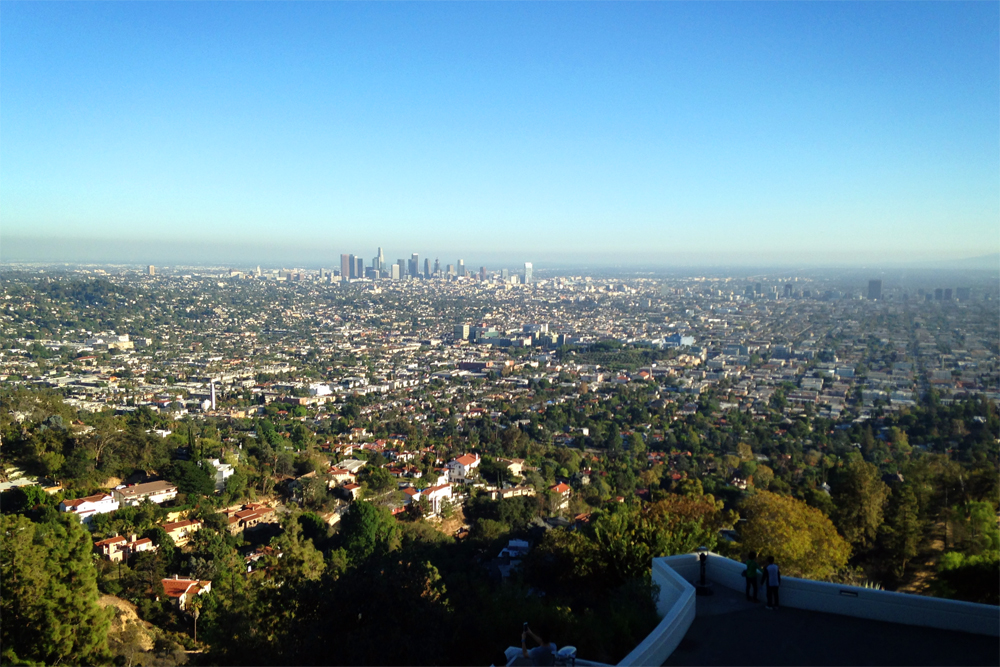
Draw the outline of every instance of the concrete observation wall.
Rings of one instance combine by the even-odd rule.
[[[695,588],[659,557],[652,562],[652,580],[659,588],[659,596],[657,602],[657,612],[663,617],[655,629],[626,656],[618,665],[623,666],[646,665],[661,665],[672,653],[684,637],[695,618]]]
[[[781,606],[909,625],[935,628],[1000,637],[1000,607],[988,605],[857,587],[782,576],[781,581]],[[744,565],[728,558],[709,552],[706,571],[708,581],[742,593],[745,589]],[[654,560],[654,573],[656,561],[661,561],[688,582],[697,582],[700,576],[698,554],[686,554]]]

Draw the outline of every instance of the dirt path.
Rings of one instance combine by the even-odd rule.
[[[930,595],[930,585],[936,574],[938,560],[945,551],[945,544],[944,539],[946,527],[944,521],[937,521],[932,527],[932,538],[925,548],[911,563],[912,571],[906,584],[900,586],[897,590],[901,592],[924,595]]]

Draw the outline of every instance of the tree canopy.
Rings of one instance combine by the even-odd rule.
[[[37,524],[20,515],[2,515],[0,519],[0,572],[3,582],[3,595],[0,599],[2,614],[2,657],[5,664],[18,664],[23,662],[97,664],[107,659],[107,630],[110,614],[98,606],[97,576],[91,558],[92,543],[90,536],[75,517],[63,515],[51,522]]]
[[[831,578],[846,565],[852,548],[837,532],[832,522],[820,511],[799,500],[766,491],[759,491],[745,499],[741,504],[741,515],[747,519],[740,532],[742,549],[757,551],[762,556],[773,556],[786,575],[822,580]]]

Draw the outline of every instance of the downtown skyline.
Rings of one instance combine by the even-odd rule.
[[[342,253],[384,244],[387,257],[409,257],[410,248],[490,266],[528,261],[562,264],[899,265],[961,260],[997,252],[1000,211],[998,7],[994,4],[618,4],[612,5],[38,4],[4,3],[0,200],[0,261],[179,263],[287,262],[314,266],[333,262]]]

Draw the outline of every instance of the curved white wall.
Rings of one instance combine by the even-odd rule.
[[[967,632],[1000,637],[1000,608],[996,606],[856,587],[782,576],[781,601],[782,606],[903,624]],[[743,564],[710,552],[706,572],[708,580],[742,593],[745,588]],[[699,576],[698,554],[685,554],[659,559],[688,581],[696,582]]]
[[[695,588],[661,559],[654,559],[652,566],[652,580],[660,587],[657,603],[657,612],[662,615],[662,619],[655,629],[620,662],[618,666],[649,665],[662,665],[675,649],[684,637],[695,617]]]

